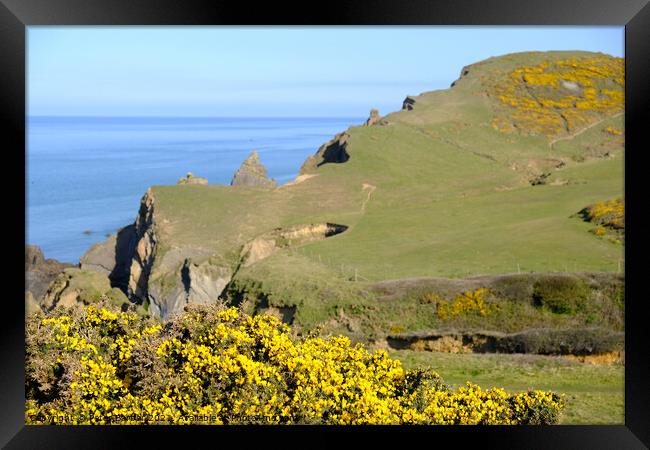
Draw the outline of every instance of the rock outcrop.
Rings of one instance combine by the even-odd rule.
[[[73,267],[73,264],[62,263],[54,259],[45,259],[42,250],[37,246],[25,245],[25,290],[26,302],[30,297],[36,304],[47,290],[49,285],[64,269]]]
[[[126,290],[128,285],[130,265],[135,246],[135,225],[129,225],[119,230],[116,235],[111,235],[105,242],[93,245],[80,259],[80,269],[94,271],[107,276],[110,280],[112,285]]]
[[[235,186],[254,186],[271,188],[277,185],[275,181],[268,178],[267,171],[260,160],[257,151],[253,150],[251,154],[246,159],[234,175],[230,185]]]
[[[57,307],[72,308],[78,306],[93,304],[105,299],[118,307],[127,306],[131,304],[125,294],[118,288],[111,287],[110,281],[107,276],[94,271],[87,271],[76,268],[67,268],[55,278],[49,286],[40,303],[41,308],[45,311],[50,311]]]
[[[380,122],[381,118],[377,109],[374,108],[370,110],[370,114],[368,119],[366,120],[365,125],[366,126],[371,126],[376,124]]]
[[[192,174],[192,172],[188,172],[185,177],[179,179],[177,183],[179,185],[187,184],[196,185],[208,185],[208,179],[206,178],[201,177],[197,177]]]
[[[410,96],[407,96],[403,102],[402,109],[403,110],[413,110],[413,108],[416,102],[414,98]]]
[[[128,285],[128,293],[132,302],[148,305],[148,313],[165,319],[184,310],[188,304],[212,304],[217,302],[240,267],[246,267],[269,256],[278,249],[293,245],[298,245],[336,235],[346,230],[348,226],[328,223],[297,225],[286,228],[277,228],[247,243],[238,255],[232,257],[217,254],[212,247],[199,244],[186,244],[160,246],[159,236],[165,236],[164,219],[156,209],[156,201],[152,190],[148,190],[141,202],[140,210],[133,229],[133,245],[122,247],[127,249],[132,248],[131,261]],[[73,299],[63,298],[64,303]],[[94,253],[101,254],[97,248]]]
[[[195,264],[189,258],[184,265],[184,284],[186,288],[188,304],[208,304],[215,303],[233,276],[232,270],[227,267],[212,265],[208,262],[201,264]]]
[[[127,291],[132,301],[139,304],[147,304],[149,313],[154,316],[164,318],[180,312],[189,304],[208,304],[216,302],[233,275],[233,268],[229,264],[218,259],[211,259],[213,251],[208,248],[183,246],[166,249],[163,255],[159,251],[158,235],[160,231],[157,221],[154,196],[150,188],[143,197],[133,230],[133,244],[130,254],[130,266]]]
[[[331,140],[322,145],[315,154],[309,157],[301,167],[300,174],[304,174],[317,168],[325,164],[332,163],[343,163],[348,161],[350,157],[347,151],[350,135],[346,132],[338,134]]]
[[[154,198],[151,189],[148,189],[143,197],[141,201],[139,212],[134,227],[134,237],[135,245],[132,257],[129,271],[128,292],[129,296],[143,299],[147,299],[147,284],[150,271],[154,261],[156,245],[156,237],[154,217]]]

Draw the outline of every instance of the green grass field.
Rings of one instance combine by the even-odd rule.
[[[501,387],[509,391],[524,391],[530,389],[550,390],[566,395],[566,406],[561,419],[560,424],[624,424],[624,366],[619,364],[609,365],[595,365],[554,357],[531,355],[521,355],[455,354],[401,350],[390,352],[391,356],[401,361],[406,368],[413,368],[419,366],[430,366],[440,374],[445,382],[453,388],[461,386],[470,381],[484,388]]]

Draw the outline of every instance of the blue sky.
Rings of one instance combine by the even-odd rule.
[[[184,117],[205,116],[350,117],[365,116],[373,106],[385,113],[399,109],[404,96],[448,87],[464,66],[492,56],[521,51],[540,50],[589,50],[624,56],[624,27],[235,27],[54,27],[30,26],[27,31],[28,45],[28,114],[67,116],[161,116]]]

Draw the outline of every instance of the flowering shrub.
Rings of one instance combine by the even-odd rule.
[[[452,316],[472,314],[476,314],[483,317],[489,315],[498,308],[498,305],[487,303],[486,298],[491,292],[486,288],[480,288],[473,291],[467,291],[460,294],[451,300],[446,300],[440,297],[436,294],[431,293],[424,296],[424,301],[430,303],[435,303],[437,307],[436,311],[439,318],[443,320],[447,319]]]
[[[607,227],[617,229],[623,229],[625,222],[625,215],[624,200],[621,198],[611,200],[597,203],[586,208],[586,215],[588,220],[597,224]]]
[[[360,345],[354,345],[345,337],[292,337],[289,328],[274,317],[265,315],[247,316],[234,309],[195,307],[163,325],[127,312],[115,312],[90,306],[81,311],[56,311],[48,318],[32,317],[27,325],[26,382],[26,423],[31,424],[153,424],[157,423],[264,424],[555,424],[564,403],[563,397],[549,392],[533,391],[512,395],[499,388],[484,390],[472,383],[454,392],[447,388],[437,374],[429,369],[407,371],[384,351],[370,352]]]
[[[604,131],[607,133],[612,135],[619,136],[623,134],[622,130],[618,128],[610,126],[609,126],[604,129]]]
[[[515,69],[510,76],[487,89],[506,108],[498,111],[492,122],[494,128],[503,132],[512,132],[516,129],[529,131],[535,134],[554,136],[575,131],[596,122],[603,116],[622,112],[624,105],[624,68],[623,59],[604,56],[597,56],[544,62],[535,66],[526,66]]]
[[[625,208],[623,198],[619,198],[593,204],[583,209],[579,214],[587,221],[591,222],[597,226],[589,230],[597,236],[604,237],[620,244],[624,238],[625,220]]]

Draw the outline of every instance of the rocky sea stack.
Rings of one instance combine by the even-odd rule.
[[[254,149],[242,164],[233,177],[231,184],[233,186],[246,186],[269,187],[274,187],[277,185],[275,181],[268,178],[267,171],[261,162],[258,153]]]

